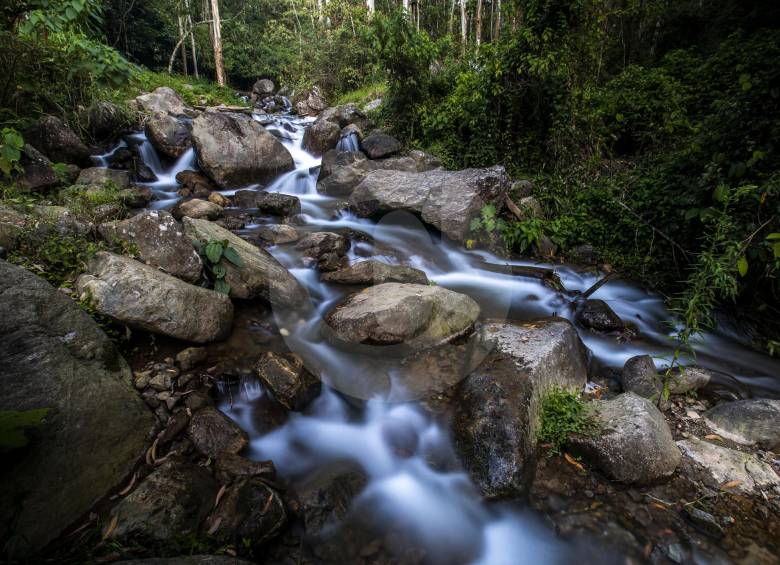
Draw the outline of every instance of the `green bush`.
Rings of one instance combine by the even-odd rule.
[[[597,427],[588,407],[579,397],[577,392],[556,388],[548,392],[542,399],[541,412],[541,423],[537,436],[538,441],[545,444],[549,444],[551,453],[558,454],[565,443],[572,434],[591,434],[596,432]]]

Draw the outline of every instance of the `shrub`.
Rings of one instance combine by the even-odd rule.
[[[579,397],[579,393],[558,388],[554,388],[543,397],[541,408],[541,423],[537,436],[538,441],[550,445],[550,452],[556,454],[560,453],[561,448],[572,434],[593,434],[596,430],[596,425],[587,406]]]

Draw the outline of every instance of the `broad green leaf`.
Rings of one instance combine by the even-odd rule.
[[[235,249],[231,247],[226,247],[223,252],[224,258],[235,265],[235,266],[240,268],[244,266],[244,263],[242,259]]]
[[[767,235],[766,239],[771,241],[776,240],[780,240],[780,233],[776,232],[775,232]]]
[[[217,264],[212,267],[212,272],[217,279],[222,279],[226,276],[227,272],[225,266],[221,264]]]
[[[775,258],[780,258],[780,242],[778,242],[773,245],[773,253]]]
[[[743,256],[738,259],[737,265],[740,276],[744,277],[747,273],[749,267],[747,259]]]
[[[222,279],[216,279],[214,286],[214,290],[220,294],[229,295],[231,290],[230,285]]]
[[[716,201],[721,202],[724,200],[726,193],[726,189],[725,185],[718,185],[714,191],[713,194],[713,199]]]
[[[205,254],[208,260],[213,264],[219,263],[223,253],[223,245],[219,242],[211,242],[206,245],[205,250]]]

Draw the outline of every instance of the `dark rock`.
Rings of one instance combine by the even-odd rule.
[[[352,506],[352,501],[365,487],[367,483],[367,478],[362,472],[354,470],[332,473],[327,476],[322,476],[297,489],[297,495],[300,505],[299,513],[303,516],[306,538],[315,542],[321,540],[327,532],[344,520],[348,515]]]
[[[54,116],[43,116],[32,126],[25,131],[23,136],[25,140],[53,162],[69,163],[84,166],[90,163],[90,150],[81,140],[76,133],[58,118]]]
[[[258,377],[273,394],[275,399],[286,408],[293,411],[300,411],[312,400],[320,395],[321,387],[320,378],[308,371],[300,357],[294,353],[280,354],[267,351],[259,360],[256,365],[255,370]]]
[[[355,166],[342,166],[337,168],[323,180],[318,181],[317,188],[319,192],[333,196],[349,196],[363,180],[365,178],[366,172]]]
[[[576,453],[581,454],[586,461],[602,470],[611,479],[630,484],[647,484],[670,476],[678,466],[681,458],[680,451],[675,444],[667,423],[661,412],[648,400],[628,391],[611,400],[592,402],[594,418],[599,429],[590,435],[577,435],[570,438],[569,447]]]
[[[270,214],[285,217],[292,216],[300,213],[301,207],[299,199],[294,196],[278,193],[257,192],[255,198],[255,205],[259,211]]]
[[[159,113],[156,114],[146,122],[145,129],[146,134],[151,144],[161,153],[172,158],[178,158],[188,150],[192,145],[191,131],[187,124],[168,114]]]
[[[597,299],[587,299],[578,306],[576,314],[576,320],[585,327],[599,331],[609,332],[614,331],[618,331],[624,328],[623,322],[604,300]]]
[[[116,562],[116,565],[252,565],[254,562],[223,555],[191,555],[168,558],[156,558],[136,559]]]
[[[171,275],[193,284],[200,280],[202,272],[202,260],[185,234],[181,226],[168,212],[156,210],[147,210],[126,220],[100,224],[99,231],[102,237],[110,242],[120,240],[132,245],[137,249],[139,258],[146,263],[158,268]]]
[[[355,263],[341,270],[323,274],[320,279],[325,282],[344,284],[374,285],[389,282],[423,284],[428,284],[427,276],[422,270],[400,265],[392,265],[372,260]]]
[[[154,198],[154,194],[149,187],[135,187],[121,190],[120,189],[119,196],[120,201],[130,208],[145,208]]]
[[[190,347],[179,352],[176,356],[176,363],[182,371],[188,371],[205,362],[208,356],[208,353],[206,349],[201,347]]]
[[[339,151],[335,149],[331,149],[323,154],[320,167],[320,171],[318,177],[318,181],[322,181],[334,172],[341,167],[357,164],[366,160],[366,156],[361,152],[355,152]]]
[[[53,166],[52,162],[30,144],[25,144],[21,156],[20,163],[24,171],[16,180],[17,185],[26,190],[35,191],[44,191],[62,183]]]
[[[317,269],[321,272],[332,272],[341,270],[347,268],[349,265],[349,260],[346,256],[333,252],[326,252],[319,256],[317,260]]]
[[[714,431],[724,437],[742,445],[755,445],[773,451],[780,451],[780,400],[760,399],[749,399],[722,403],[704,413],[705,422]]]
[[[324,120],[318,120],[306,128],[303,139],[303,147],[313,154],[320,155],[336,147],[341,135],[341,128],[335,123]]]
[[[541,234],[538,241],[533,244],[532,249],[535,256],[542,258],[550,258],[556,255],[558,248],[551,238],[545,234]]]
[[[597,259],[596,252],[593,246],[589,244],[582,244],[571,250],[570,256],[576,262],[588,265],[595,263]]]
[[[221,453],[217,459],[215,465],[215,471],[217,479],[224,483],[228,483],[239,477],[260,477],[268,481],[274,481],[276,474],[275,466],[272,461],[253,461],[237,455],[229,453]]]
[[[160,446],[163,447],[172,441],[187,428],[190,418],[186,410],[180,410],[171,416],[164,431],[160,435],[158,441]]]
[[[587,364],[584,347],[572,325],[564,319],[551,319],[522,324],[503,322],[488,322],[480,329],[477,339],[480,349],[472,355],[479,366],[463,380],[456,395],[452,422],[455,445],[467,471],[485,496],[492,499],[514,498],[525,494],[533,477],[537,433],[540,423],[542,399],[554,388],[580,391],[587,379]]]
[[[7,250],[14,250],[17,245],[19,237],[27,222],[26,217],[22,214],[10,208],[0,206],[0,245]]]
[[[338,234],[330,232],[315,232],[304,235],[296,244],[296,249],[302,252],[305,257],[318,258],[327,253],[334,253],[340,256],[344,255],[350,246],[349,240]]]
[[[95,502],[127,479],[143,450],[154,423],[152,415],[132,388],[130,370],[110,340],[90,317],[76,303],[41,279],[21,268],[0,260],[0,372],[0,379],[4,392],[0,400],[0,410],[23,411],[48,408],[43,427],[25,449],[16,451],[0,472],[0,539],[10,540],[3,553],[18,558],[36,553],[89,511]]]
[[[181,184],[190,191],[190,195],[195,196],[200,198],[207,197],[215,188],[209,179],[203,174],[196,171],[187,170],[177,173],[176,177],[176,181]]]
[[[526,179],[523,179],[512,182],[510,190],[511,195],[516,198],[522,198],[527,197],[532,195],[534,187],[533,182]]]
[[[401,142],[386,133],[380,132],[375,132],[365,137],[361,142],[361,150],[366,154],[369,159],[380,159],[388,157],[401,151],[402,147]]]
[[[205,456],[216,458],[223,452],[237,454],[248,445],[248,437],[246,433],[224,414],[213,406],[208,406],[199,410],[192,415],[188,430],[189,435],[197,450]]]
[[[624,365],[621,379],[622,387],[625,392],[632,392],[650,400],[662,410],[666,410],[669,406],[669,402],[663,398],[663,384],[662,379],[658,374],[652,357],[648,355],[640,355],[629,358]]]

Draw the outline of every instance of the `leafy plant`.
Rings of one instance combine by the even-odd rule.
[[[22,168],[20,164],[21,153],[24,146],[24,141],[21,135],[15,129],[9,128],[3,128],[0,132],[0,171],[5,177],[9,177],[16,172],[21,172]]]
[[[43,408],[24,411],[0,410],[0,453],[23,447],[29,443],[28,431],[41,428],[44,420],[50,410],[47,408]]]
[[[596,425],[587,405],[581,400],[578,393],[560,388],[554,388],[543,397],[541,407],[541,423],[537,436],[540,443],[550,444],[550,453],[559,454],[562,446],[572,434],[591,434],[596,432]]]
[[[222,294],[229,295],[231,291],[231,287],[225,280],[227,273],[226,261],[241,269],[244,265],[243,260],[234,248],[230,246],[228,240],[212,240],[202,245],[199,251],[206,268],[208,282],[212,284],[215,291]]]

